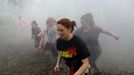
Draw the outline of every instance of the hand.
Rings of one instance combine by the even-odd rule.
[[[76,74],[72,74],[75,75],[82,75],[80,74],[74,73]]]
[[[117,36],[115,36],[113,37],[117,40],[121,39]]]
[[[39,49],[41,49],[42,48],[40,44],[38,48]]]
[[[54,68],[54,72],[59,72],[60,70],[59,65],[56,65]]]

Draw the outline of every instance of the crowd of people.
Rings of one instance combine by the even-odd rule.
[[[53,59],[54,57],[57,61],[55,65],[54,70],[56,72],[60,71],[60,66],[59,66],[61,58],[68,67],[69,71],[69,75],[92,75],[97,74],[95,75],[100,75],[102,71],[98,66],[96,63],[96,61],[99,57],[101,54],[102,50],[98,40],[100,32],[101,33],[103,33],[112,37],[117,40],[119,40],[119,38],[116,33],[115,33],[108,29],[97,26],[95,24],[93,16],[91,13],[87,13],[83,15],[82,15],[80,19],[81,27],[80,27],[75,30],[75,27],[77,27],[76,22],[71,20],[67,18],[63,18],[57,21],[54,18],[50,17],[46,20],[46,30],[45,28],[42,32],[38,25],[38,24],[35,20],[31,22],[31,27],[32,37],[31,37],[34,42],[34,47],[37,48],[38,52],[41,53],[46,51],[44,50],[48,50],[52,53]],[[20,23],[20,27],[22,28],[23,26],[21,22]],[[20,18],[21,20],[21,17]]]

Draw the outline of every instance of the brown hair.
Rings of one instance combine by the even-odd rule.
[[[86,14],[81,16],[81,20],[83,20],[88,23],[89,23],[90,26],[94,26],[95,25],[93,17],[94,16],[90,13],[86,13]]]
[[[31,23],[31,24],[35,24],[37,26],[38,25],[36,21],[34,19]]]
[[[61,24],[62,25],[68,29],[72,28],[70,29],[73,29],[71,31],[72,33],[74,29],[74,25],[75,27],[76,25],[75,21],[70,21],[69,19],[65,18],[62,19],[57,22],[57,24]]]

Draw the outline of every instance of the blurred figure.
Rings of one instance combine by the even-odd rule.
[[[33,38],[35,48],[37,48],[39,53],[42,53],[43,51],[44,40],[44,36],[43,33],[42,33],[40,28],[39,28],[37,23],[35,22],[37,21],[33,21],[31,22],[32,30],[31,28],[32,34],[32,40]]]
[[[56,42],[58,51],[58,57],[56,65],[54,68],[54,70],[55,72],[60,71],[59,65],[60,61],[60,60],[62,57],[65,63],[69,68],[69,75],[86,75],[88,74],[84,74],[89,65],[89,61],[88,57],[90,56],[88,49],[83,41],[78,37],[74,35],[73,34],[74,26],[76,26],[75,22],[73,21],[68,20],[70,19],[64,18],[60,20],[57,23],[57,31],[60,37],[57,40],[57,44]]]
[[[45,31],[44,32],[45,36],[45,40],[46,44],[45,42],[45,48],[46,50],[50,50],[54,58],[57,58],[58,53],[56,47],[56,42],[55,44],[56,40],[57,36],[56,38],[57,35],[56,30],[56,20],[54,18],[50,17],[49,17],[46,22],[47,27]]]
[[[26,21],[25,23],[24,18],[23,20],[21,16],[18,16],[19,21],[18,22],[19,27],[22,31],[25,27],[26,25]]]
[[[93,18],[93,15],[91,13],[87,13],[87,14],[81,16],[81,20],[80,18],[81,23],[81,27],[77,29],[77,30],[73,33],[82,39],[86,44],[88,48],[89,52],[90,50],[91,56],[89,57],[90,61],[90,62],[92,69],[91,68],[92,73],[96,71],[96,73],[99,73],[96,75],[99,75],[100,71],[100,70],[96,64],[96,61],[100,55],[102,51],[100,46],[99,44],[98,37],[99,39],[99,34],[102,33],[103,33],[112,37],[117,40],[120,38],[114,33],[110,30],[96,26],[95,25]]]

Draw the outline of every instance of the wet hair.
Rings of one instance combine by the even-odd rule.
[[[38,25],[36,21],[34,19],[31,23],[31,24],[33,28],[33,23],[36,27]]]
[[[71,32],[73,32],[74,28],[76,25],[75,21],[70,21],[69,19],[65,18],[62,19],[57,22],[57,24],[61,24],[62,25],[68,29],[72,28],[70,29],[72,29]]]
[[[95,25],[93,17],[94,16],[90,13],[86,13],[86,14],[81,16],[81,20],[83,20],[88,23],[89,23],[90,26],[94,26]]]
[[[34,19],[31,23],[31,24],[35,24],[37,26],[38,25],[36,21]]]

